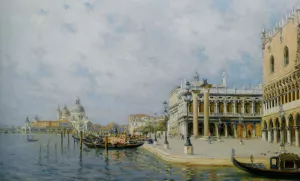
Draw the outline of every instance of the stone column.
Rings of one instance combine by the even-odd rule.
[[[274,143],[278,143],[278,129],[277,128],[273,128],[274,134]]]
[[[291,129],[290,125],[287,129],[287,139],[288,145],[291,145]]]
[[[280,128],[280,143],[284,143],[284,132],[283,128]]]
[[[247,137],[247,129],[246,124],[243,124],[243,136],[242,134],[243,138],[245,138]]]
[[[236,114],[236,101],[233,101],[233,114]]]
[[[225,101],[223,101],[223,103],[224,109],[223,107],[224,111],[224,115],[228,114],[227,113],[227,102]]]
[[[218,101],[215,101],[215,113],[218,113]]]
[[[237,125],[235,124],[233,125],[234,131],[234,138],[237,138]]]
[[[209,127],[209,91],[212,85],[210,84],[203,84],[202,86],[204,89],[204,137],[208,137]]]
[[[255,114],[254,109],[254,102],[252,100],[251,107],[251,113],[254,114]]]
[[[217,138],[219,138],[220,135],[218,127],[218,124],[215,124],[215,129]]]
[[[225,122],[224,126],[225,132],[225,137],[228,137],[228,134],[227,129],[228,129],[227,126],[228,126]]]
[[[197,90],[193,90],[192,92],[193,102],[193,134],[195,137],[199,136],[198,125],[198,94],[201,92]]]
[[[256,127],[254,122],[253,127],[252,139],[253,138],[257,137],[256,136]]]
[[[299,147],[299,128],[297,125],[295,128],[295,135],[296,147]]]
[[[245,101],[243,99],[242,104],[242,108],[241,113],[244,114],[245,112]]]
[[[266,138],[266,131],[268,130],[264,129],[263,129],[261,130],[262,134],[262,139],[263,141],[267,141]]]

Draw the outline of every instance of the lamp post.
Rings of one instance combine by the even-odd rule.
[[[186,93],[184,95],[184,100],[186,101],[187,107],[186,123],[188,123],[188,122],[189,106],[191,102],[191,99],[192,95],[190,91],[190,84],[187,80],[186,85]],[[187,133],[186,137],[186,141],[185,146],[192,146],[190,140],[190,138],[187,132],[186,135]]]
[[[168,114],[167,107],[167,103],[165,100],[163,103],[164,108],[164,112],[163,112],[165,119],[165,135],[164,146],[167,150],[169,148],[169,144],[167,138],[167,120]]]
[[[218,140],[221,141],[221,133],[222,123],[221,119],[219,119],[218,126]]]
[[[284,127],[282,126],[280,129],[281,133],[280,134],[281,138],[280,142],[281,140],[280,146],[280,150],[283,152],[285,152],[285,143],[283,137],[283,131]],[[279,106],[279,114],[282,120],[282,116],[283,118],[285,113],[283,107],[283,106],[281,103]]]
[[[155,115],[154,120],[154,144],[157,144],[156,129],[156,125],[157,121],[156,113],[153,115]]]
[[[242,124],[243,118],[241,114],[239,114],[239,123]],[[243,132],[241,133],[240,134],[241,137],[240,144],[243,144],[243,138],[242,140],[243,136],[244,129]],[[245,129],[247,128],[243,128]]]

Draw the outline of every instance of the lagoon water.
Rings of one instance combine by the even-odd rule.
[[[99,149],[87,149],[83,144],[83,149],[81,152],[79,143],[74,143],[72,138],[65,137],[62,143],[60,135],[38,135],[40,141],[29,143],[26,140],[26,135],[9,135],[5,134],[0,136],[0,181],[12,181],[16,180],[25,181],[41,181],[52,180],[73,181],[77,180],[88,181],[103,181],[107,180],[122,181],[136,181],[159,180],[157,181],[170,180],[178,181],[185,180],[226,180],[230,181],[241,180],[273,180],[275,179],[257,178],[253,178],[252,176],[233,167],[220,167],[188,166],[172,164],[162,161],[147,151],[141,148],[133,150],[109,151],[109,157],[105,156],[103,150]]]

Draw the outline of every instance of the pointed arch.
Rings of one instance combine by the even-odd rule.
[[[289,50],[287,46],[285,46],[283,52],[284,50],[284,64],[286,67],[289,63]]]
[[[300,126],[300,114],[298,113],[297,112],[296,119],[296,126]]]

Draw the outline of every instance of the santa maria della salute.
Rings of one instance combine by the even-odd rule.
[[[56,110],[56,121],[43,120],[39,120],[38,117],[31,121],[27,118],[26,123],[26,125],[22,128],[23,132],[41,132],[39,131],[46,132],[58,132],[66,130],[72,130],[81,131],[85,132],[91,130],[92,126],[92,123],[88,118],[85,113],[85,109],[84,108],[81,104],[79,98],[77,97],[74,107],[73,105],[70,112],[68,109],[66,104],[61,110],[59,106],[58,106]]]

